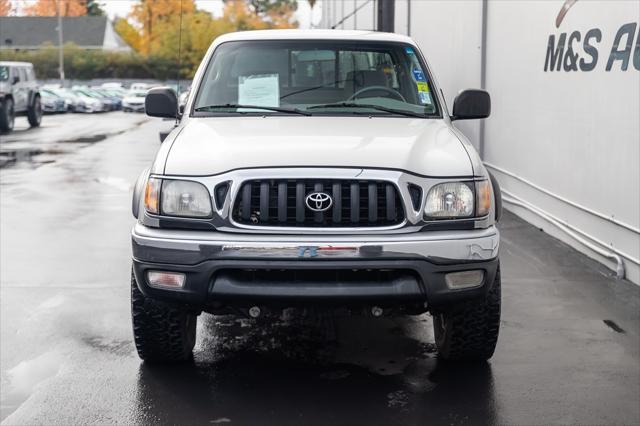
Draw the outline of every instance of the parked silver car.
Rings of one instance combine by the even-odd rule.
[[[67,112],[67,105],[65,99],[59,95],[47,89],[40,89],[41,101],[43,113],[62,113]]]
[[[134,91],[132,90],[122,98],[122,108],[124,112],[144,112],[144,106],[145,102],[146,90],[142,91]]]
[[[9,62],[5,61],[0,63],[0,132],[8,132],[13,131],[15,116],[20,115],[26,115],[29,123],[32,127],[36,127],[40,125],[42,117],[42,111],[41,98],[32,63],[22,62]]]

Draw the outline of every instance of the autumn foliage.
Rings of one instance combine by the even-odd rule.
[[[126,18],[117,19],[114,23],[115,30],[133,49],[135,53],[83,52],[77,48],[65,46],[65,58],[72,52],[71,58],[64,60],[68,75],[83,78],[90,76],[92,68],[97,76],[108,76],[111,69],[112,77],[128,76],[164,78],[169,69],[174,77],[177,71],[176,66],[180,62],[180,75],[185,78],[192,77],[212,41],[221,34],[236,31],[276,28],[291,28],[297,26],[293,16],[297,6],[297,0],[225,0],[222,17],[215,17],[206,11],[198,10],[195,0],[138,0],[132,7]],[[23,4],[22,13],[32,16],[79,16],[105,13],[100,8],[100,2],[96,0],[39,0]],[[55,63],[49,63],[53,55],[50,48],[41,51],[27,52],[15,52],[15,58],[34,62],[40,75],[52,75],[57,72]],[[0,0],[0,15],[12,13],[12,0]]]
[[[120,19],[115,24],[115,29],[126,42],[142,55],[156,56],[177,60],[180,51],[181,72],[183,76],[192,76],[204,54],[211,43],[216,37],[227,32],[247,30],[275,28],[291,28],[296,26],[293,17],[296,6],[295,0],[225,0],[223,16],[219,18],[212,17],[209,13],[197,10],[194,0],[140,0],[132,9],[127,19]]]
[[[0,16],[8,16],[13,10],[13,6],[10,0],[0,0]]]
[[[24,8],[24,14],[31,16],[57,16],[59,7],[59,12],[61,16],[83,16],[87,14],[87,0],[39,0],[35,3],[29,4]]]

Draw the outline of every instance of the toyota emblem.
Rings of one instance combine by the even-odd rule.
[[[333,202],[332,198],[329,194],[322,192],[314,192],[307,195],[306,200],[306,204],[309,209],[316,212],[322,212],[328,210],[332,206]]]

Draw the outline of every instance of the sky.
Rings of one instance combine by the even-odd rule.
[[[112,20],[115,16],[124,17],[129,13],[131,6],[137,2],[137,0],[100,0],[100,4]],[[298,0],[298,9],[295,16],[300,28],[309,28],[312,19],[310,7],[307,0]],[[222,15],[223,5],[222,0],[195,0],[196,4],[198,8],[208,11],[216,16]],[[313,9],[313,21],[314,25],[318,25],[321,18],[321,8],[319,2]],[[38,0],[12,0],[17,7],[34,2]]]

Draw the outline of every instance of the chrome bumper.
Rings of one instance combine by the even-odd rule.
[[[325,302],[354,304],[374,300],[383,304],[391,303],[427,305],[435,308],[464,299],[483,296],[489,290],[498,269],[499,231],[494,227],[479,230],[424,232],[404,234],[366,235],[269,235],[157,229],[137,224],[132,231],[133,253],[133,268],[140,290],[147,296],[192,307],[196,310],[205,310],[213,305],[257,303],[261,301],[281,302],[294,300],[309,303]],[[482,284],[476,287],[462,290],[449,288],[445,282],[447,273],[481,269],[485,275]],[[153,287],[147,282],[148,272],[155,271],[179,272],[186,276],[184,288],[164,289]],[[243,274],[252,271],[294,272],[306,278],[281,281],[279,274],[272,279],[242,278]],[[355,275],[356,280],[317,282],[323,271],[366,271]],[[398,274],[388,281],[361,281],[358,277],[367,277],[367,271],[394,271]]]
[[[490,260],[498,257],[499,241],[499,232],[495,226],[478,230],[420,232],[408,234],[360,235],[355,236],[339,235],[282,235],[242,234],[202,231],[188,231],[151,228],[138,223],[132,230],[133,256],[137,261],[147,262],[192,265],[208,260],[245,260],[250,259],[309,260],[313,259],[354,260],[361,259],[365,260],[397,258],[427,260],[436,264],[459,263]]]

